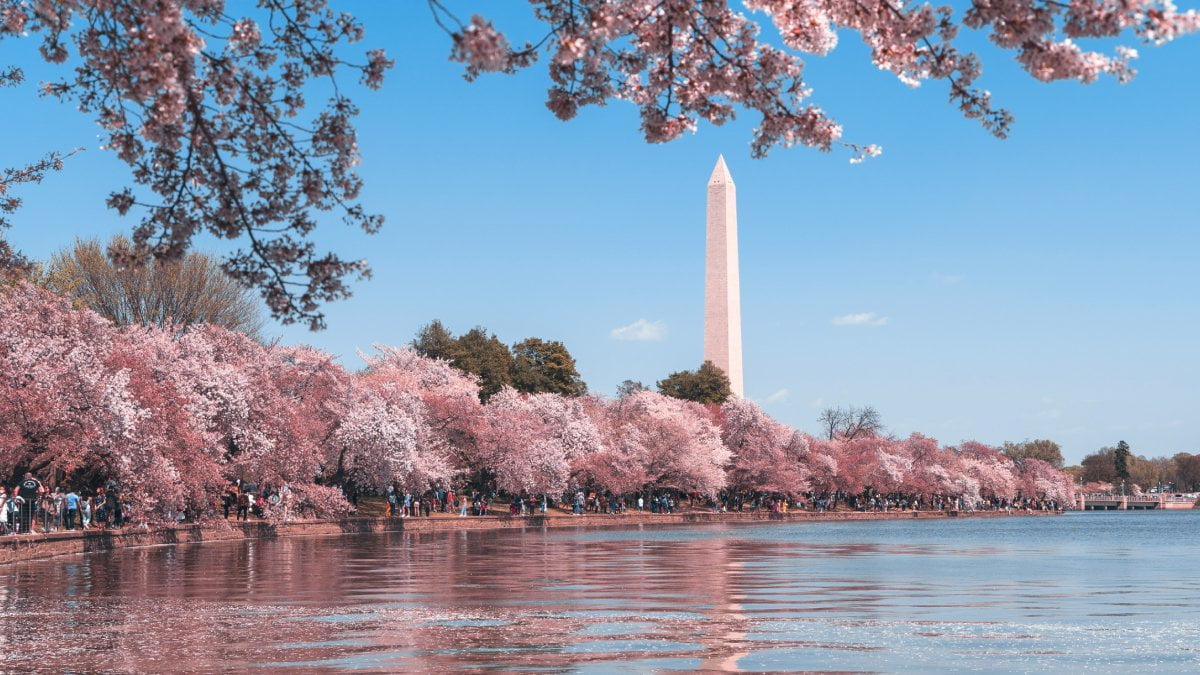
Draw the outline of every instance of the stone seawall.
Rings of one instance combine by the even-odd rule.
[[[947,512],[856,512],[722,513],[694,511],[671,514],[638,513],[618,515],[591,514],[583,516],[557,515],[517,517],[506,515],[461,518],[441,515],[429,518],[351,518],[273,523],[262,521],[208,525],[186,525],[162,528],[53,533],[42,535],[0,536],[0,564],[40,559],[63,555],[108,551],[116,549],[234,540],[265,539],[300,536],[319,536],[390,532],[444,532],[473,530],[613,527],[635,525],[655,526],[718,523],[747,523],[866,520],[937,519],[955,517],[1057,516],[1057,512],[979,512],[969,513]]]

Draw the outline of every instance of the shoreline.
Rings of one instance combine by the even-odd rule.
[[[65,556],[126,549],[222,541],[270,540],[279,538],[396,532],[425,533],[517,529],[595,528],[636,525],[664,526],[724,523],[869,521],[892,520],[1048,516],[1061,515],[1062,511],[983,511],[971,512],[939,511],[901,511],[879,512],[840,511],[824,512],[797,511],[788,513],[746,512],[714,513],[702,510],[669,514],[631,513],[619,514],[590,514],[578,516],[552,514],[525,516],[498,515],[461,517],[441,514],[431,517],[350,517],[326,520],[303,520],[274,523],[267,521],[227,522],[213,525],[195,524],[144,529],[72,531],[32,535],[0,536],[0,565]]]

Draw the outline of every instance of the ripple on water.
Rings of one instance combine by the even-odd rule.
[[[611,672],[740,668],[750,670],[1033,671],[1200,670],[1200,587],[1193,564],[1200,556],[1200,511],[1127,518],[1125,514],[1078,514],[1057,518],[790,524],[741,527],[632,528],[582,532],[479,532],[442,535],[380,535],[295,539],[116,552],[11,566],[0,570],[0,624],[33,627],[54,639],[30,640],[10,631],[0,632],[0,671],[47,670],[145,671],[274,668],[389,671],[492,670]]]

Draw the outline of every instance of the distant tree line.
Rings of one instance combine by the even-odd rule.
[[[1122,440],[1115,446],[1107,446],[1085,456],[1079,466],[1067,467],[1063,470],[1076,476],[1081,484],[1111,484],[1118,490],[1123,482],[1127,491],[1132,491],[1134,486],[1147,490],[1161,485],[1171,490],[1189,492],[1200,491],[1200,455],[1182,452],[1170,457],[1149,457],[1134,454],[1128,444]]]
[[[509,347],[482,326],[477,326],[460,336],[455,336],[437,319],[420,328],[412,344],[418,353],[431,358],[444,359],[457,369],[475,375],[479,381],[479,394],[481,401],[486,402],[507,386],[523,393],[550,393],[579,397],[587,392],[587,387],[577,370],[575,360],[562,342],[529,337]]]
[[[698,369],[673,372],[655,384],[659,393],[674,398],[705,404],[722,404],[731,398],[730,382],[724,371],[707,359]],[[625,398],[651,389],[640,381],[624,380],[617,388],[618,398]]]
[[[575,360],[563,342],[530,337],[509,347],[483,326],[478,326],[459,336],[455,336],[437,319],[419,329],[411,345],[423,356],[444,359],[459,370],[475,375],[479,380],[480,398],[484,403],[507,386],[523,393],[551,393],[580,397],[589,391],[577,370]],[[659,393],[679,399],[705,404],[722,404],[728,400],[731,393],[729,380],[725,373],[710,361],[705,361],[698,369],[674,372],[655,384]],[[650,389],[639,381],[626,380],[617,387],[618,398],[624,398]]]

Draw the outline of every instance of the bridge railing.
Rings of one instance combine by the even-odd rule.
[[[1081,493],[1076,496],[1076,508],[1083,510],[1129,510],[1195,508],[1200,508],[1200,502],[1196,494],[1142,493],[1131,495],[1123,495],[1108,493]]]
[[[1087,499],[1093,499],[1102,500],[1106,499],[1119,500],[1123,498],[1127,498],[1131,500],[1148,501],[1156,501],[1160,500],[1184,502],[1193,502],[1200,497],[1200,494],[1184,494],[1179,496],[1172,494],[1144,493],[1125,495],[1106,493],[1084,493],[1081,495]]]

